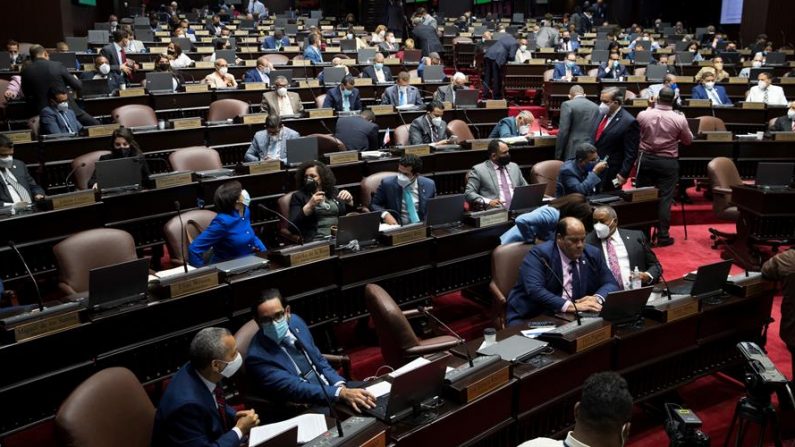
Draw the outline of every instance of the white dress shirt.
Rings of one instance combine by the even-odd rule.
[[[16,203],[23,202],[21,197],[14,188],[9,185],[9,179],[15,182],[17,181],[16,177],[13,174],[10,169],[0,169],[0,179],[2,179],[2,184],[7,190],[12,200],[12,203],[4,203],[3,206],[10,206]]]
[[[118,43],[113,44],[116,55],[120,65],[124,64],[124,59],[121,52],[122,48],[121,47]]]
[[[632,270],[630,264],[628,252],[618,230],[616,230],[609,238],[601,241],[602,249],[607,267],[610,269],[610,266],[608,257],[607,240],[611,241],[616,254],[620,270],[624,290],[630,289],[631,279],[631,274]]]
[[[767,104],[772,105],[780,105],[787,106],[788,102],[783,90],[780,86],[770,85],[766,88],[767,94]],[[760,89],[759,86],[755,86],[750,89],[746,102],[764,102],[765,90]]]
[[[590,446],[579,441],[573,437],[572,432],[569,431],[565,441],[555,440],[548,438],[538,438],[524,442],[517,447],[560,447],[566,445],[570,447],[590,447]]]
[[[294,115],[294,111],[289,96],[290,95],[280,96],[277,93],[277,98],[279,109],[279,115],[281,116],[290,115]]]

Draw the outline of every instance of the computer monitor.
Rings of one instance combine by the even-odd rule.
[[[461,223],[463,219],[465,196],[461,194],[434,197],[428,200],[427,209],[426,224],[432,228],[443,228],[457,225]]]
[[[457,35],[459,30],[456,26],[452,25],[446,25],[445,27],[444,25],[443,35],[446,36],[450,37],[455,36]]]
[[[340,83],[346,74],[345,68],[341,67],[325,67],[323,70],[323,77],[324,85],[328,86],[332,85],[336,85]]]
[[[412,414],[415,409],[420,409],[424,401],[438,395],[442,392],[448,356],[444,356],[412,370],[408,371],[393,378],[386,408],[376,407],[375,411],[365,408],[366,412],[388,423],[394,423]]]
[[[292,84],[293,74],[293,69],[276,69],[269,72],[269,77],[272,84],[277,77],[281,76],[286,78],[288,82],[288,85]]]
[[[300,138],[291,139],[286,141],[286,150],[287,164],[292,167],[297,166],[304,162],[309,161],[317,160],[318,158],[319,142],[317,137],[302,137]]]
[[[376,53],[376,49],[368,48],[365,48],[358,50],[357,59],[358,64],[371,64],[374,58]]]
[[[71,51],[80,52],[86,52],[88,47],[88,41],[87,37],[82,37],[67,36],[65,39],[65,43],[67,44]]]
[[[179,46],[183,52],[187,53],[188,52],[192,52],[193,50],[193,44],[189,38],[181,37],[174,37],[176,38],[172,38],[172,42],[173,42]]]
[[[455,108],[463,109],[470,108],[478,108],[478,99],[479,91],[474,89],[462,89],[455,92]]]
[[[381,218],[381,212],[369,212],[371,213],[354,214],[346,216],[340,216],[338,220],[336,238],[336,247],[344,247],[354,240],[357,240],[359,246],[373,245],[377,243]]]
[[[618,325],[633,323],[642,318],[643,311],[653,290],[654,286],[648,286],[635,289],[623,290],[609,293],[605,300],[600,315],[605,320]]]
[[[75,52],[53,52],[50,56],[50,60],[53,61],[61,62],[67,69],[74,70],[76,69],[77,58]]]
[[[441,82],[445,79],[444,68],[442,65],[425,65],[422,78],[424,82]]]
[[[357,48],[355,39],[343,39],[341,40],[340,41],[340,48],[342,52],[356,52]]]
[[[235,65],[236,55],[234,50],[215,50],[216,60],[220,59],[224,59],[228,65]]]
[[[650,63],[652,58],[650,51],[634,51],[634,63],[638,65],[645,65]]]
[[[104,45],[109,43],[110,37],[109,31],[105,30],[88,30],[87,42],[91,44],[99,44]]]
[[[728,64],[735,65],[740,63],[740,53],[735,51],[722,51],[718,52],[718,56],[722,58],[724,64]]]
[[[144,300],[146,296],[148,281],[148,259],[142,258],[89,270],[89,284],[88,307],[90,311],[104,310],[114,308],[132,302]]]
[[[694,54],[688,51],[677,51],[676,54],[675,61],[677,65],[691,65],[693,62]]]
[[[547,185],[542,183],[514,187],[509,210],[512,212],[519,212],[538,207],[542,204]]]
[[[11,61],[10,57],[11,57],[9,52],[5,51],[0,51],[0,70],[9,71],[12,67]]]
[[[724,285],[729,274],[733,260],[727,260],[711,264],[702,266],[698,268],[695,280],[690,293],[693,297],[702,298],[709,298],[713,296],[722,294]]]
[[[81,98],[88,98],[107,97],[112,93],[107,79],[91,79],[82,81],[82,88],[80,91]]]
[[[97,161],[95,165],[95,172],[99,189],[104,192],[109,190],[122,189],[133,189],[140,188],[142,179],[141,174],[141,163],[145,163],[144,157],[125,157],[123,158]]]
[[[668,65],[663,65],[653,64],[646,67],[646,76],[647,80],[652,81],[656,81],[660,82],[664,80],[666,74],[668,74]]]
[[[610,43],[608,40],[597,40],[594,42],[594,46],[593,50],[596,51],[602,50],[603,51],[607,51],[609,47]]]
[[[786,65],[786,57],[785,53],[781,52],[769,52],[765,58],[765,65],[772,65],[776,66],[781,65]]]
[[[414,49],[415,50],[404,50],[404,63],[409,64],[418,64],[422,56],[422,51]]]
[[[773,187],[786,187],[792,184],[793,175],[793,171],[795,171],[795,163],[776,163],[760,162],[757,164],[756,181],[756,186]]]
[[[166,92],[170,93],[174,92],[174,84],[175,84],[173,75],[169,72],[148,72],[146,75],[146,90],[150,92],[157,92],[162,93]]]
[[[607,62],[609,59],[609,54],[608,50],[594,50],[591,55],[592,62],[597,63]]]

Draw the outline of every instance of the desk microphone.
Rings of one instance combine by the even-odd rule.
[[[259,203],[261,204],[257,204],[258,207],[266,211],[276,215],[281,219],[287,222],[292,228],[296,230],[298,236],[300,241],[300,245],[304,245],[304,239],[300,230],[298,226],[285,216],[278,212],[272,209],[267,207],[263,204]]]
[[[578,327],[582,325],[580,314],[577,308],[576,303],[572,298],[568,291],[566,290],[562,281],[555,271],[551,267],[548,263],[546,259],[541,256],[532,249],[529,252],[533,254],[537,259],[539,259],[549,272],[551,272],[553,276],[559,284],[567,297],[572,304],[575,310],[575,315],[577,322]]]
[[[174,204],[178,217],[180,225],[180,254],[182,258],[183,262],[184,271],[187,275],[188,271],[188,261],[185,255],[185,234],[186,232],[181,213],[181,205],[179,201],[175,199]]]
[[[65,179],[65,186],[67,187],[67,191],[69,191],[70,190],[69,185],[69,181],[71,177],[75,174],[77,170],[86,167],[87,164],[84,162],[78,166],[74,167],[68,174]]]
[[[27,274],[31,280],[35,289],[38,301],[39,311],[44,311],[44,308],[42,296],[39,287],[31,270],[17,246],[13,240],[9,240],[8,245],[16,254],[19,259],[22,263],[26,270]]]
[[[474,368],[475,367],[471,353],[465,339],[459,335],[456,331],[453,330],[441,320],[437,317],[430,313],[428,309],[424,306],[418,306],[417,310],[427,317],[433,320],[456,338],[458,339],[460,343],[464,348],[470,368]]]

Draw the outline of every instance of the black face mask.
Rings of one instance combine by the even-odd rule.
[[[506,155],[498,157],[496,162],[498,165],[503,167],[508,165],[511,161],[511,159],[510,154],[506,154]]]
[[[158,70],[161,71],[168,71],[170,67],[170,64],[164,63],[158,65]]]
[[[565,42],[569,42],[570,38],[566,37],[564,37],[563,40]]]
[[[318,186],[317,182],[313,179],[309,177],[305,178],[304,191],[309,194],[313,194],[317,191],[318,187]]]

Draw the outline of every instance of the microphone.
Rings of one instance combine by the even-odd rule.
[[[300,230],[298,226],[285,216],[278,212],[265,206],[266,205],[259,203],[261,204],[257,204],[258,207],[266,211],[276,215],[281,219],[288,223],[292,228],[296,230],[298,236],[300,241],[300,245],[304,245],[304,239]]]
[[[533,254],[537,259],[539,259],[549,272],[551,272],[554,277],[561,287],[564,293],[572,304],[575,310],[575,315],[578,327],[582,325],[581,317],[577,308],[576,303],[569,293],[565,288],[563,283],[561,279],[548,263],[547,260],[531,249],[529,252]]]
[[[174,206],[176,210],[180,224],[180,254],[182,258],[183,262],[184,271],[187,275],[188,269],[187,265],[188,261],[185,255],[185,232],[186,232],[181,213],[181,205],[179,201],[175,199]]]
[[[86,167],[87,164],[84,162],[78,166],[72,169],[68,174],[65,179],[65,186],[67,187],[67,191],[69,191],[70,190],[69,185],[69,181],[71,177],[75,174],[77,170]]]
[[[336,410],[336,408],[332,403],[327,391],[324,382],[321,378],[321,374],[316,365],[309,355],[303,343],[292,328],[288,328],[291,334],[295,337],[293,346],[301,352],[314,372],[328,406],[335,419],[338,432],[338,437],[340,438],[344,437],[341,420]]]
[[[13,240],[9,240],[8,245],[16,254],[19,259],[22,263],[25,268],[28,275],[32,282],[37,295],[39,311],[44,311],[44,308],[42,296],[39,287],[31,270],[20,251]]]
[[[433,320],[456,338],[458,339],[460,343],[464,348],[470,368],[474,368],[473,358],[464,338],[459,335],[458,333],[453,330],[441,320],[437,317],[430,313],[425,306],[420,306],[416,309],[427,317]]]

